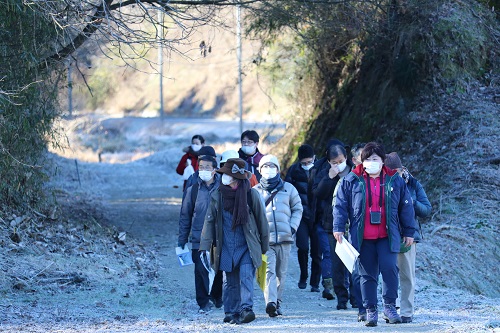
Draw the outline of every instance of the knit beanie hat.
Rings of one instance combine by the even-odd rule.
[[[314,151],[313,147],[307,144],[303,144],[305,145],[300,146],[298,150],[298,159],[301,160],[305,158],[309,158],[314,156]]]
[[[388,168],[392,169],[403,168],[403,166],[399,157],[397,153],[396,152],[392,152],[388,154],[387,153],[386,158],[384,163]]]
[[[280,166],[277,157],[273,155],[267,154],[269,155],[264,155],[261,159],[259,163],[259,171],[265,163],[270,163],[268,162],[275,164],[278,170],[279,173],[280,171]]]
[[[217,157],[216,153],[213,147],[209,146],[204,146],[198,151],[198,155],[200,156],[205,155],[211,156],[215,158]]]
[[[220,163],[225,163],[228,159],[233,158],[239,158],[239,155],[237,151],[233,150],[226,150],[228,151],[224,151],[222,154]]]

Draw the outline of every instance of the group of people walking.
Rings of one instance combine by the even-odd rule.
[[[231,150],[223,152],[219,163],[214,149],[203,144],[195,155],[196,172],[186,181],[179,223],[178,246],[185,247],[190,239],[195,272],[196,299],[202,313],[211,311],[212,305],[225,308],[224,322],[238,324],[252,322],[255,318],[253,299],[256,270],[266,261],[266,273],[264,287],[265,310],[269,317],[283,315],[283,294],[292,244],[296,243],[300,272],[298,288],[306,289],[309,282],[310,292],[319,292],[328,300],[337,299],[337,310],[347,309],[347,303],[358,310],[358,321],[364,321],[366,326],[376,326],[378,321],[378,276],[382,275],[383,318],[389,323],[407,323],[413,320],[414,306],[416,242],[421,240],[421,231],[415,217],[424,217],[430,214],[431,206],[421,185],[402,164],[397,153],[386,154],[382,145],[375,142],[354,145],[348,158],[347,148],[341,140],[333,139],[328,142],[324,157],[316,159],[315,149],[306,143],[298,148],[298,161],[288,169],[283,180],[279,159],[272,154],[264,155],[258,149],[259,135],[251,130],[241,134],[241,148],[238,152]],[[360,254],[351,275],[335,252],[336,243],[348,240]],[[209,258],[216,275],[210,285],[207,270],[203,264],[203,257]],[[402,289],[398,298],[398,286]]]

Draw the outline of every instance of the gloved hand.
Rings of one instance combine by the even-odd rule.
[[[183,249],[186,244],[187,243],[179,242],[178,243],[178,247],[182,248]]]

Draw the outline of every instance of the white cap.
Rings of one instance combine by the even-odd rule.
[[[273,155],[269,154],[268,155],[264,155],[261,159],[259,163],[259,171],[265,163],[270,163],[268,162],[275,164],[278,170],[279,173],[280,171],[280,166],[277,157]]]
[[[227,150],[222,153],[220,163],[225,163],[228,159],[235,158],[239,158],[239,155],[237,151],[233,150]]]

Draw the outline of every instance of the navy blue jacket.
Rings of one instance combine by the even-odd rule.
[[[431,205],[423,188],[423,187],[417,179],[410,175],[408,181],[407,186],[413,201],[414,208],[415,212],[415,219],[417,222],[417,217],[426,217],[430,215],[431,211]],[[413,239],[418,242],[422,240],[420,224],[418,222],[418,226]]]
[[[363,241],[366,200],[366,184],[363,175],[363,167],[362,163],[342,179],[337,194],[333,209],[334,227],[334,232],[346,232],[346,223],[350,223],[349,230],[351,243],[359,252]],[[384,189],[387,230],[391,252],[400,253],[400,245],[402,237],[414,237],[416,225],[414,218],[414,211],[412,199],[408,190],[406,184],[396,171],[383,166],[385,182]]]

